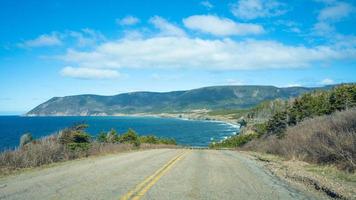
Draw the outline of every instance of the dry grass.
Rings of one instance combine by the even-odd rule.
[[[356,168],[356,109],[348,110],[347,111],[337,112],[331,115],[306,120],[298,125],[287,129],[285,137],[279,139],[275,136],[270,136],[253,141],[242,147],[245,149],[275,154],[291,159],[296,159],[318,164],[332,164],[345,171],[354,172]]]
[[[65,161],[91,156],[116,153],[139,149],[169,148],[179,148],[175,145],[153,144],[143,144],[138,148],[131,144],[115,143],[104,143],[92,142],[87,150],[72,150],[65,145],[60,142],[57,134],[55,134],[30,142],[32,143],[27,144],[21,148],[18,148],[14,150],[11,150],[0,153],[0,175],[8,174],[19,169],[36,167],[53,163]]]
[[[57,142],[57,137],[54,135],[52,135],[33,142],[28,144],[23,147],[14,150],[6,151],[0,154],[0,167],[10,169],[25,168],[34,167],[55,162],[66,160],[74,159],[81,156],[78,152],[74,152],[69,150],[63,145]]]
[[[356,173],[349,173],[345,171],[338,170],[335,166],[329,165],[323,165],[311,164],[303,161],[295,160],[289,160],[274,154],[269,154],[252,151],[244,151],[243,153],[253,156],[258,160],[275,175],[294,186],[306,191],[318,191],[316,195],[322,199],[355,199]]]

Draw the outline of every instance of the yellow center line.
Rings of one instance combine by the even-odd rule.
[[[140,200],[151,187],[158,182],[158,180],[168,172],[174,165],[176,163],[183,158],[183,157],[185,153],[184,153],[181,155],[176,159],[169,165],[163,170],[151,181],[140,191],[131,199],[134,200]]]
[[[141,199],[138,197],[142,197],[158,180],[167,172],[168,172],[171,167],[178,161],[179,161],[186,152],[183,152],[173,158],[169,161],[162,167],[159,169],[153,174],[145,179],[140,183],[133,189],[120,198],[120,200],[127,200],[131,198],[134,195],[133,199]]]

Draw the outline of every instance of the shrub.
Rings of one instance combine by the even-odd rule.
[[[89,134],[82,132],[78,132],[74,134],[73,137],[73,142],[76,143],[89,143],[90,141],[91,136]]]
[[[244,135],[236,135],[221,141],[222,142],[213,143],[209,144],[209,147],[212,148],[234,148],[239,147],[245,144],[253,139],[258,137],[258,135],[256,134],[246,134]]]
[[[159,143],[159,140],[156,136],[150,135],[146,136],[142,136],[139,138],[141,143],[157,144]]]
[[[161,144],[172,145],[176,145],[176,143],[175,139],[169,138],[163,138],[157,137],[153,135],[150,135],[146,136],[141,136],[139,137],[140,143],[153,144]]]
[[[275,154],[291,159],[295,158],[313,163],[322,164],[331,164],[335,165],[341,169],[351,172],[355,171],[356,167],[356,108],[344,111],[335,113],[331,115],[319,117],[312,119],[306,120],[293,127],[289,127],[286,131],[284,137],[280,139],[273,135],[253,141],[244,146],[243,149],[252,150]]]
[[[98,136],[97,137],[97,141],[100,143],[106,143],[107,141],[107,134],[104,132],[100,132]]]
[[[267,131],[267,125],[265,123],[261,123],[259,124],[255,124],[252,128],[253,130],[257,135],[259,137],[266,133]]]
[[[113,143],[117,142],[118,140],[118,135],[116,130],[114,129],[112,129],[107,133],[106,138],[106,142]]]
[[[124,143],[128,143],[132,144],[137,147],[140,146],[140,142],[139,138],[137,134],[134,130],[130,129],[128,131],[119,137],[119,142]]]
[[[67,146],[70,150],[77,151],[86,151],[88,150],[90,146],[91,137],[87,132],[86,134],[85,129],[89,126],[84,124],[80,124],[74,126],[70,128],[67,128],[63,130],[58,134],[59,142],[62,144]]]
[[[134,146],[131,144],[113,143],[103,143],[93,142],[90,147],[88,151],[88,154],[91,155],[98,155],[103,154],[116,153],[120,152],[127,151],[134,149]]]
[[[71,150],[76,151],[81,151],[85,152],[85,151],[89,150],[89,149],[91,145],[90,143],[70,143],[66,145],[68,146],[67,147]]]
[[[242,119],[238,120],[238,124],[239,124],[241,128],[244,127],[246,127],[247,123],[245,119],[241,118]]]
[[[355,106],[356,106],[356,85],[354,84],[348,84],[350,85],[345,85],[338,87],[335,88],[331,94],[329,98],[330,106],[332,110],[337,110],[339,111],[351,108]]]
[[[24,134],[21,136],[19,145],[20,147],[21,148],[32,141],[33,139],[31,133],[27,133],[25,134]]]
[[[0,168],[7,168],[11,169],[22,168],[33,167],[60,161],[64,160],[73,159],[79,157],[79,153],[72,152],[63,145],[58,142],[56,135],[51,135],[32,142],[26,145],[26,148],[16,149],[17,150],[2,152],[0,155]]]
[[[287,127],[287,117],[286,112],[278,112],[267,122],[266,127],[266,129],[268,134],[275,134],[279,136],[282,136]]]
[[[173,145],[177,145],[176,140],[172,138],[159,138],[158,144],[159,143],[160,144]]]
[[[122,138],[125,143],[100,143],[95,141],[91,141],[89,136],[85,133],[78,133],[77,131],[82,129],[69,128],[59,132],[60,133],[38,139],[26,144],[24,148],[20,148],[3,152],[0,153],[0,174],[4,174],[20,168],[25,168],[34,167],[42,165],[84,157],[108,153],[114,153],[136,149],[139,145],[142,149],[163,148],[172,148],[177,146],[171,144],[175,143],[175,141],[171,139],[158,139],[158,144],[144,144],[140,146],[139,137],[133,130],[129,130]]]
[[[70,128],[67,128],[59,132],[58,136],[60,143],[64,144],[75,143],[89,143],[90,141],[90,135],[85,132],[85,129],[89,126],[87,125],[79,124],[81,125],[77,125]]]
[[[266,122],[267,130],[266,132],[269,134],[275,134],[279,137],[282,137],[285,131],[288,126],[293,126],[301,122],[305,119],[311,118],[324,115],[328,115],[336,111],[340,111],[351,108],[356,106],[356,84],[344,84],[336,87],[329,91],[315,91],[311,93],[307,93],[295,99],[290,103],[282,110],[274,113],[270,119]]]

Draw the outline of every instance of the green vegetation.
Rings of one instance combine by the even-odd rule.
[[[85,129],[89,126],[84,124],[79,124],[81,125],[76,125],[70,128],[67,128],[61,131],[58,136],[60,143],[70,146],[71,149],[75,150],[82,149],[87,149],[91,142],[106,143],[116,143],[131,144],[135,146],[135,147],[139,147],[141,143],[154,144],[163,144],[176,145],[176,140],[169,138],[160,138],[152,135],[146,136],[139,136],[133,129],[129,129],[128,131],[120,135],[115,129],[112,129],[106,133],[107,132],[100,132],[97,137],[92,140],[92,136],[85,132]]]
[[[232,119],[240,120],[242,117],[251,123],[259,123],[264,122],[277,112],[284,110],[288,104],[289,100],[278,99],[274,99],[276,100],[269,100],[261,102],[261,103],[254,107],[247,109],[232,109],[214,110],[207,113],[211,116],[221,116],[228,117]]]
[[[352,172],[356,171],[356,125],[356,108],[340,111],[338,111],[330,115],[326,115],[313,118],[307,119],[297,124],[296,126],[288,127],[282,137],[278,137],[277,135],[263,135],[261,138],[253,140],[242,147],[243,149],[275,154],[290,159],[299,159],[311,163],[326,165],[332,165],[345,171]]]
[[[170,138],[161,138],[151,135],[147,135],[149,136],[142,136],[139,138],[141,143],[158,144],[159,144],[176,145],[176,141],[174,139]]]
[[[141,143],[140,142],[139,137],[135,131],[131,129],[128,130],[128,131],[119,137],[119,142],[123,143],[127,143],[132,144],[137,147],[140,146]]]
[[[99,133],[97,137],[97,141],[100,143],[106,143],[107,141],[107,133],[103,131]]]
[[[280,112],[284,110],[287,106],[290,101],[291,100],[274,99],[276,100],[270,101],[265,101],[255,107],[254,107],[250,109],[249,110],[244,117],[250,121],[260,123],[264,122],[278,112]]]
[[[314,172],[320,175],[325,176],[332,180],[338,180],[352,183],[356,183],[356,173],[352,173],[352,174],[342,171],[339,170],[333,166],[323,165],[325,166],[315,165],[310,165],[306,166],[306,168],[307,171]]]
[[[115,143],[119,141],[119,137],[117,131],[115,129],[111,129],[106,135],[106,138],[104,142],[113,143]]]
[[[308,93],[301,96],[297,98],[289,105],[285,109],[274,114],[266,123],[267,129],[267,134],[275,134],[281,137],[284,133],[287,127],[293,126],[307,118],[312,118],[317,116],[328,115],[336,111],[340,111],[354,107],[356,104],[356,85],[341,85],[329,91],[317,91],[312,93]]]
[[[293,88],[279,88],[271,86],[215,86],[183,91],[178,91],[162,93],[150,92],[137,92],[121,94],[113,96],[83,95],[60,97],[55,97],[31,110],[27,115],[55,115],[65,113],[68,115],[78,115],[82,113],[87,113],[87,115],[111,115],[119,113],[151,113],[174,112],[186,112],[198,109],[221,110],[240,110],[235,117],[239,117],[239,112],[257,105],[262,102],[277,99],[287,99],[313,90],[316,88],[291,87]],[[211,115],[216,114],[212,111]]]
[[[224,110],[213,110],[208,112],[207,114],[211,116],[227,116],[231,118],[232,119],[238,119],[244,116],[251,111],[249,110],[251,109],[230,109],[232,110],[226,109],[222,109]]]
[[[266,122],[267,122],[269,118],[276,117],[282,117],[278,113],[286,109],[288,104],[291,100],[285,100],[277,99],[273,101],[267,101],[263,102],[255,107],[249,109],[243,110],[233,110],[229,111],[223,110],[215,112],[211,112],[217,115],[222,115],[227,114],[235,116],[234,119],[240,124],[241,128],[241,134],[233,136],[222,141],[212,143],[208,146],[211,148],[235,148],[241,146],[254,139],[260,137],[267,132],[268,127]],[[251,134],[253,136],[244,136]]]
[[[63,130],[59,132],[58,138],[60,143],[67,146],[68,148],[72,150],[76,150],[80,151],[89,149],[90,145],[91,136],[87,133],[86,134],[85,129],[89,126],[85,124],[80,124]]]
[[[211,144],[210,148],[222,148],[226,147],[230,148],[241,147],[244,149],[276,154],[288,158],[297,158],[308,162],[320,164],[331,164],[346,171],[353,172],[356,168],[356,152],[355,148],[356,140],[356,111],[354,108],[356,105],[356,84],[346,84],[338,86],[327,91],[316,91],[304,94],[294,99],[286,101],[277,100],[269,103],[264,103],[252,109],[245,116],[247,120],[247,127],[242,130],[243,134],[234,136],[220,142]],[[255,120],[255,117],[262,115],[269,116],[266,120]],[[261,115],[259,111],[265,112]]]
[[[220,142],[214,142],[210,144],[209,143],[209,148],[234,148],[245,144],[253,139],[258,137],[258,135],[256,134],[249,134],[245,135],[233,136],[227,139],[223,140]]]
[[[111,129],[108,133],[102,132],[96,138],[97,142],[106,143],[119,143],[132,144],[137,147],[141,145],[140,144],[144,143],[149,144],[161,144],[172,145],[176,145],[176,143],[175,139],[169,138],[162,138],[154,136],[155,135],[139,136],[133,129],[129,129],[127,132],[120,135],[119,136],[115,129]]]

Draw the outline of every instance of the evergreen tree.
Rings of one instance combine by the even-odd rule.
[[[137,134],[134,130],[130,129],[124,134],[122,135],[121,136],[119,139],[120,142],[123,143],[127,143],[134,144],[136,146],[140,146],[140,142],[139,138]]]
[[[104,132],[100,132],[98,136],[97,137],[97,141],[103,143],[107,142],[107,136],[106,138],[107,134]]]

